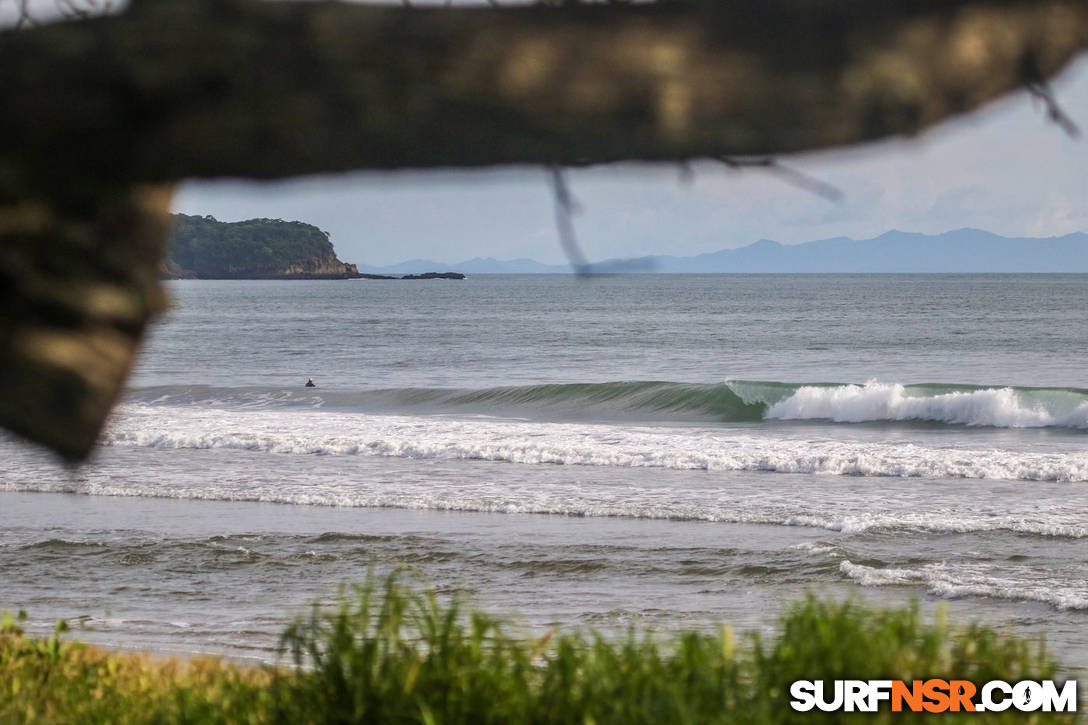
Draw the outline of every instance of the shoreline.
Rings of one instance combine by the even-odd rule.
[[[905,585],[863,585],[842,573],[839,560],[871,561],[874,556],[898,567],[894,551],[911,533],[881,530],[853,533],[804,526],[403,508],[307,505],[260,501],[93,494],[99,484],[139,459],[167,478],[203,465],[209,451],[159,451],[105,449],[94,474],[76,490],[66,477],[52,492],[0,491],[0,529],[10,529],[3,541],[26,575],[40,569],[49,578],[13,584],[2,606],[26,608],[35,618],[35,632],[47,634],[56,619],[88,616],[91,642],[170,654],[181,650],[267,661],[292,616],[308,613],[314,601],[332,602],[339,587],[357,582],[372,565],[382,572],[405,564],[417,566],[439,590],[466,592],[477,605],[539,635],[553,627],[621,633],[632,624],[660,631],[709,630],[726,621],[739,630],[768,630],[775,614],[809,590],[838,598],[858,598],[876,606],[903,606],[915,598],[928,616],[943,605],[955,620],[975,619],[1030,638],[1044,634],[1064,662],[1088,671],[1085,612],[1035,601],[974,596],[937,597],[924,580]],[[304,481],[337,481],[348,466],[355,477],[393,482],[420,473],[419,460],[297,456],[277,458],[277,475],[287,487],[300,475]],[[423,463],[427,474],[451,481],[493,476],[497,465],[480,460]],[[527,487],[572,485],[584,472],[574,467],[525,470]],[[854,480],[801,480],[831,497],[854,495]],[[661,476],[672,489],[705,485],[707,476],[680,471]],[[751,486],[765,486],[766,476],[731,476],[729,489],[743,499]],[[629,471],[597,471],[602,486],[625,485]],[[230,456],[243,469],[260,462],[260,453],[231,451]],[[962,533],[927,534],[924,539],[958,548]],[[1051,545],[1077,548],[1077,539],[1055,539]],[[101,575],[86,577],[87,565]]]

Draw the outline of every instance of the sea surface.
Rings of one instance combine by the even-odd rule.
[[[778,612],[810,591],[895,606],[918,600],[928,617],[942,604],[953,622],[976,620],[1046,640],[1068,669],[1088,672],[1088,276],[727,276],[629,275],[582,279],[563,276],[480,276],[461,281],[182,281],[169,283],[175,306],[157,323],[92,463],[73,469],[11,437],[0,440],[0,610],[26,609],[32,630],[46,632],[58,617],[84,628],[76,636],[113,647],[171,653],[217,652],[240,660],[275,661],[279,632],[313,603],[333,601],[342,587],[402,566],[444,596],[457,593],[532,634],[556,627],[625,632],[631,626],[665,632],[729,622],[741,629],[772,631]]]

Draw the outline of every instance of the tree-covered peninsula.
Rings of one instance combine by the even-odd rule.
[[[335,279],[361,277],[355,265],[338,260],[327,233],[308,223],[272,219],[255,219],[237,222],[220,222],[213,217],[175,214],[168,252],[161,273],[168,278],[225,279]]]

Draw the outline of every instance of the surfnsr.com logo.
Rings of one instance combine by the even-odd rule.
[[[1010,682],[995,680],[978,685],[968,680],[927,679],[908,682],[897,680],[835,680],[831,682],[804,680],[794,681],[790,687],[791,705],[794,711],[806,712],[815,709],[827,712],[875,712],[888,706],[892,712],[999,712],[1011,709],[1024,712],[1075,712],[1077,707],[1077,681],[1069,680],[1062,683],[1052,680]]]

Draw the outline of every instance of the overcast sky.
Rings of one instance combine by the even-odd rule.
[[[682,183],[677,167],[623,165],[568,172],[568,181],[583,210],[575,219],[578,237],[589,261],[659,253],[685,255],[741,246],[765,237],[789,244],[843,235],[860,239],[876,236],[890,229],[934,233],[970,226],[1009,236],[1048,236],[1088,230],[1088,138],[1073,140],[1046,119],[1045,110],[1024,91],[970,116],[936,128],[918,139],[891,141],[855,150],[781,158],[783,163],[837,187],[846,195],[843,203],[830,202],[759,171],[732,172],[715,164],[698,164],[692,182]],[[529,168],[467,172],[360,173],[269,183],[227,181],[186,183],[175,201],[175,211],[232,221],[260,217],[307,221],[329,232],[341,260],[360,264],[385,265],[419,257],[452,264],[477,256],[504,259],[527,257],[552,264],[565,261],[557,240],[550,183],[544,169]],[[1083,57],[1053,84],[1056,95],[1065,112],[1088,133],[1088,58]]]

